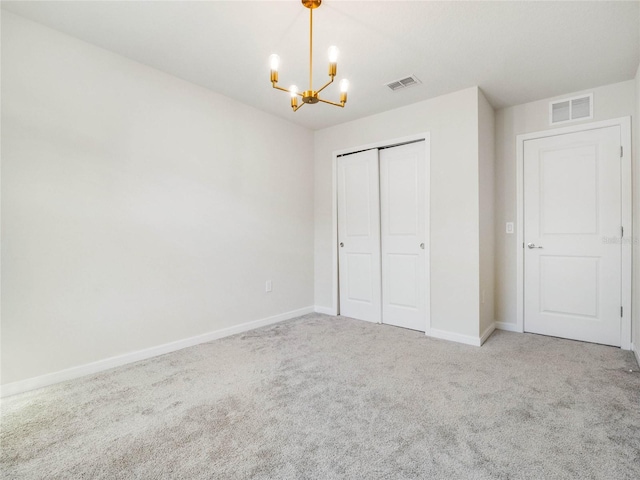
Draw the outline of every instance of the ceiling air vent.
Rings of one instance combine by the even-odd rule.
[[[574,97],[556,101],[550,103],[550,124],[553,125],[580,120],[593,118],[593,94],[591,94]]]
[[[411,76],[394,81],[386,84],[387,87],[393,91],[395,91],[410,87],[421,83],[419,79],[415,75],[411,75]]]

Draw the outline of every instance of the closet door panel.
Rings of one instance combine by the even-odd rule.
[[[338,209],[339,275],[340,315],[375,322],[381,322],[381,277],[379,171],[378,150],[374,149],[340,157],[337,164]]]
[[[426,331],[426,229],[425,200],[426,172],[424,143],[420,142],[380,150],[381,240],[382,281],[382,318],[384,323],[421,331]]]

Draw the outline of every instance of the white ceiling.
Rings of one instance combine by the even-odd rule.
[[[325,0],[314,13],[314,87],[326,81],[326,48],[335,43],[341,50],[336,81],[346,76],[351,82],[348,105],[342,109],[323,104],[307,105],[293,114],[286,93],[273,90],[269,84],[268,56],[276,51],[281,57],[280,82],[287,87],[293,83],[304,89],[308,81],[308,10],[297,0],[280,1],[44,1],[2,2],[2,8],[312,129],[334,125],[479,84],[495,108],[499,108],[633,78],[640,59],[640,2],[465,2]],[[383,84],[415,73],[423,84],[393,93]],[[337,84],[325,90],[327,99],[338,100]]]

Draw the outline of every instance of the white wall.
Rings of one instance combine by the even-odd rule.
[[[494,266],[495,262],[494,253],[494,233],[495,229],[494,220],[494,215],[495,137],[495,114],[494,110],[481,91],[479,91],[478,102],[478,133],[479,155],[479,213],[480,277],[480,317],[479,332],[480,336],[489,329],[495,320],[494,299]]]
[[[633,252],[634,271],[633,280],[632,313],[632,340],[636,353],[636,357],[640,364],[640,148],[639,144],[640,140],[640,65],[639,65],[635,76],[636,114],[632,120],[632,126],[633,132],[632,139],[635,162],[632,169],[634,175],[633,196],[634,245]]]
[[[495,219],[496,233],[495,237],[496,255],[496,320],[500,322],[516,324],[516,269],[517,239],[515,233],[511,235],[505,233],[505,222],[516,222],[516,135],[556,128],[549,125],[549,104],[551,100],[592,92],[594,96],[594,119],[572,123],[574,125],[633,115],[635,115],[635,81],[629,81],[598,87],[581,92],[577,92],[499,110],[496,113],[496,158]],[[640,225],[637,220],[635,226],[636,236]]]
[[[332,308],[332,252],[334,240],[332,234],[332,155],[334,151],[430,131],[431,143],[431,223],[430,227],[431,257],[431,328],[478,338],[479,293],[478,145],[478,88],[474,87],[458,92],[315,132],[315,305]]]
[[[2,28],[2,383],[9,383],[313,305],[313,132],[3,11]],[[273,293],[264,294],[266,279],[273,280]]]

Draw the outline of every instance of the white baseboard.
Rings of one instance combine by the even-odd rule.
[[[518,333],[522,333],[515,323],[501,322],[495,322],[495,328],[501,330],[514,332]]]
[[[337,310],[332,307],[328,307],[318,306],[316,305],[313,310],[317,313],[325,314],[327,315],[336,316],[337,314]]]
[[[487,339],[488,339],[495,330],[496,328],[496,322],[494,321],[482,334],[480,337],[480,345],[484,344]]]
[[[481,346],[490,336],[496,328],[496,322],[492,322],[492,324],[478,337],[471,336],[454,333],[452,332],[434,329],[430,329],[427,335],[436,338],[474,346]]]
[[[640,367],[640,352],[636,348],[634,343],[631,343],[631,350],[633,351],[634,355],[639,367]]]
[[[430,329],[426,334],[426,335],[431,337],[455,342],[475,346],[481,346],[481,338],[479,337],[470,336],[459,334],[452,332],[434,329]]]
[[[116,367],[132,363],[193,346],[276,323],[314,312],[314,307],[310,306],[269,317],[225,328],[199,335],[153,347],[109,358],[24,380],[3,385],[0,392],[0,397],[6,397],[96,373]]]

